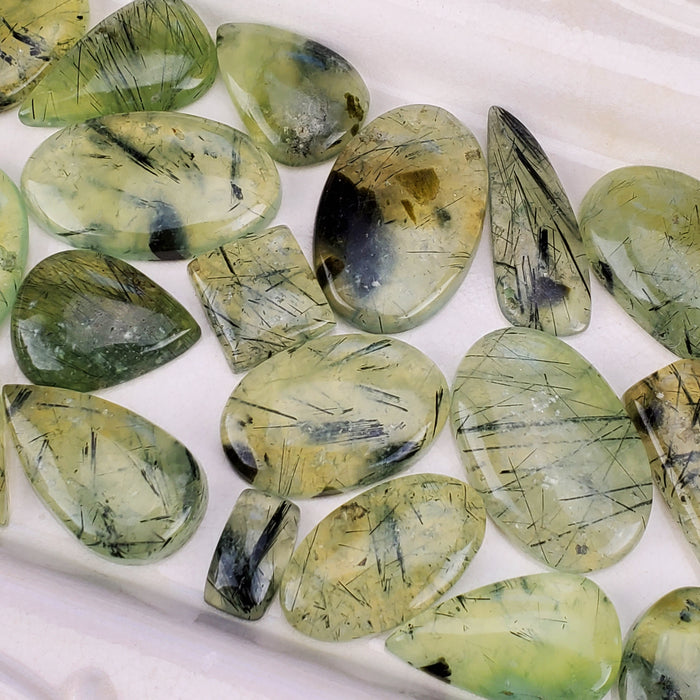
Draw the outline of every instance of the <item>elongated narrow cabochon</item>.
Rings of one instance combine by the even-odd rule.
[[[26,266],[28,242],[28,222],[27,213],[20,193],[14,183],[4,172],[0,171],[0,322],[9,313],[14,303],[19,285]]]
[[[399,332],[418,325],[442,307],[459,286],[468,269],[481,232],[485,210],[487,182],[486,165],[475,136],[450,113],[438,107],[414,104],[389,111],[364,127],[341,152],[325,185],[317,212],[314,237],[314,264],[321,284],[335,312],[366,331],[381,333]]]
[[[101,115],[145,110],[168,110],[177,109],[191,103],[211,86],[216,76],[217,63],[215,46],[205,26],[192,8],[181,0],[136,0],[118,10],[95,26],[70,49],[27,97],[20,107],[19,118],[26,124],[34,126],[60,126],[84,121]]]
[[[240,382],[228,400],[222,416],[221,433],[224,450],[239,475],[259,489],[284,496],[310,497],[337,493],[380,480],[405,468],[427,449],[443,426],[447,416],[448,388],[444,376],[431,360],[415,348],[398,340],[361,334],[319,337],[295,350],[282,352],[254,368]]]
[[[517,326],[525,326],[564,336],[583,331],[589,323],[591,302],[588,263],[576,218],[559,178],[539,143],[520,121],[504,109],[492,106],[488,119],[488,157],[490,216],[496,289],[499,306],[507,320]]]
[[[304,540],[296,550],[282,580],[279,596],[285,616],[296,629],[314,638],[326,641],[343,641],[381,632],[392,628],[426,608],[457,580],[480,547],[484,535],[485,515],[481,499],[467,484],[443,475],[418,474],[401,477],[374,487],[347,502],[328,515]]]
[[[159,260],[183,259],[211,249],[249,231],[261,228],[276,213],[280,199],[280,181],[272,158],[257,148],[245,134],[225,125],[193,115],[162,112],[141,112],[121,115],[112,115],[68,127],[46,139],[29,158],[22,175],[22,187],[29,209],[45,229],[74,247],[95,249],[118,257]]]
[[[24,385],[6,385],[3,390],[5,409],[12,436],[23,467],[37,495],[62,524],[84,545],[97,554],[119,563],[144,563],[168,556],[181,547],[193,533],[204,515],[207,497],[206,479],[192,455],[180,442],[146,419],[122,407],[97,397],[59,388]]]
[[[483,497],[487,512],[507,536],[524,551],[549,566],[568,572],[585,572],[609,566],[619,560],[635,546],[645,529],[651,507],[652,489],[650,469],[644,448],[620,400],[597,371],[566,343],[546,333],[528,328],[512,328],[489,333],[472,346],[459,366],[453,392],[452,423],[469,481]]]

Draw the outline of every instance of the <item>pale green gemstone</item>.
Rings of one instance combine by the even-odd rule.
[[[228,519],[216,548],[208,571],[204,594],[204,598],[207,603],[225,612],[244,619],[254,620],[262,617],[277,592],[282,576],[293,553],[298,528],[299,508],[289,501],[252,489],[247,489],[241,493]]]
[[[6,461],[5,444],[6,420],[4,411],[0,411],[0,526],[8,525],[9,519],[9,497],[6,479]]]
[[[194,101],[212,85],[216,75],[216,49],[207,29],[195,12],[181,0],[136,0],[121,8],[95,26],[65,54],[20,106],[19,117],[23,123],[34,126],[58,126],[79,122],[102,115],[145,110],[175,110]]]
[[[697,700],[700,696],[700,587],[685,587],[670,592],[651,606],[634,625],[627,638],[624,650],[618,688],[621,700]]]
[[[487,168],[478,143],[472,133],[450,113],[436,106],[412,105],[392,109],[365,126],[340,154],[328,178],[319,203],[314,232],[314,265],[326,296],[337,313],[368,332],[396,333],[416,326],[437,312],[458,288],[468,270],[481,233],[486,203]]]
[[[386,642],[387,649],[412,665],[444,681],[492,700],[511,698],[515,700],[597,700],[603,697],[616,680],[622,649],[620,626],[614,606],[596,584],[586,578],[558,573],[546,573],[501,581],[457,596],[422,613],[395,632]]]
[[[484,533],[485,515],[480,497],[466,484],[443,475],[420,474],[402,477],[374,487],[342,505],[326,517],[305,539],[296,550],[281,582],[280,597],[285,616],[296,629],[314,638],[326,641],[344,641],[391,629],[429,606],[457,580],[480,547]]]
[[[232,393],[223,412],[221,434],[224,450],[238,473],[257,488],[284,496],[310,497],[341,492],[380,480],[405,468],[427,449],[444,424],[447,412],[448,387],[444,376],[431,360],[415,348],[398,340],[361,334],[319,337],[294,350],[279,353],[249,372]]]
[[[667,366],[645,378],[626,391],[623,398],[628,412],[633,419],[647,451],[654,479],[671,513],[700,560],[700,426],[698,422],[698,406],[700,402],[700,359],[684,359]]]
[[[369,103],[368,89],[357,72],[344,58],[321,44],[289,31],[266,25],[238,23],[221,25],[217,32],[217,50],[220,70],[233,101],[246,127],[254,140],[279,162],[292,166],[317,163],[335,156],[358,129],[364,119]]]
[[[205,477],[190,452],[173,437],[141,416],[98,397],[58,388],[27,385],[6,385],[3,390],[5,409],[12,436],[23,467],[37,495],[62,524],[84,545],[97,554],[118,563],[137,564],[160,559],[178,550],[195,531],[205,512],[207,496]]]
[[[187,271],[233,372],[240,372],[255,366],[281,350],[292,348],[331,330],[335,324],[335,318],[302,251],[290,230],[283,225],[258,233],[253,233],[200,256],[190,262]]]
[[[588,326],[590,315],[590,301],[589,268],[577,222],[568,198],[556,173],[541,146],[521,122],[503,108],[491,107],[488,120],[488,157],[490,213],[496,288],[499,305],[505,317],[514,325],[531,327],[560,336],[581,332]]]
[[[700,357],[700,218],[698,214],[700,203],[700,181],[681,172],[650,166],[633,166],[619,169],[605,175],[593,185],[582,201],[579,218],[584,243],[594,271],[611,294],[639,325],[670,350],[681,357]]]
[[[4,319],[14,303],[27,260],[28,232],[28,223],[26,210],[20,193],[14,183],[4,172],[0,171],[0,320]]]
[[[486,510],[503,532],[524,551],[549,566],[565,571],[584,572],[609,566],[633,549],[646,528],[652,501],[651,473],[645,451],[625,408],[599,373],[580,355],[558,338],[530,328],[512,328],[488,333],[471,348],[459,366],[454,386],[452,422],[469,481],[484,498]]]
[[[10,108],[22,100],[53,63],[64,54],[87,29],[89,6],[88,0],[3,0],[3,6],[0,12],[0,111]]]
[[[244,134],[228,126],[193,115],[164,112],[139,112],[121,115],[111,115],[68,127],[46,139],[27,161],[22,176],[22,188],[30,210],[44,228],[74,247],[95,249],[118,257],[145,259],[182,259],[209,250],[249,231],[260,228],[276,214],[280,199],[280,181],[274,162]]]

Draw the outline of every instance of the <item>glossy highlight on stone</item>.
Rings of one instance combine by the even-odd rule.
[[[43,142],[30,158],[22,173],[22,190],[32,213],[45,229],[75,247],[90,248],[123,258],[174,260],[191,257],[261,227],[276,214],[280,199],[280,181],[274,162],[244,134],[218,122],[191,115],[163,112],[139,112],[130,114],[107,116],[63,129]]]
[[[467,484],[443,475],[417,474],[402,477],[374,487],[350,500],[328,515],[304,540],[296,550],[281,582],[280,599],[286,619],[300,632],[323,641],[345,641],[391,629],[429,606],[457,580],[480,547],[484,535],[485,515],[481,499]]]
[[[91,391],[120,383],[141,375],[173,359],[189,349],[200,336],[199,327],[188,311],[163,289],[128,263],[93,251],[68,250],[45,258],[30,271],[22,283],[12,315],[11,331],[12,347],[20,369],[34,383],[68,388],[80,391]]]
[[[4,319],[14,303],[19,285],[26,265],[28,241],[28,221],[25,206],[21,195],[14,183],[4,172],[0,171],[0,321]]]
[[[136,0],[118,10],[95,26],[65,54],[20,106],[19,117],[23,123],[33,126],[61,126],[108,114],[147,110],[173,110],[188,105],[209,89],[215,79],[217,66],[215,46],[205,26],[193,10],[181,0]]]
[[[698,422],[698,407],[700,403],[700,359],[684,359],[673,363],[646,377],[625,392],[623,400],[640,434],[648,455],[654,480],[672,514],[700,561],[700,426]]]
[[[567,572],[581,573],[609,566],[625,556],[637,543],[646,528],[652,501],[651,473],[644,448],[622,404],[607,383],[587,361],[557,337],[529,328],[512,328],[491,332],[475,343],[459,365],[453,391],[451,418],[461,456],[470,483],[483,497],[486,510],[498,526],[518,547],[548,566]]]
[[[495,279],[498,302],[504,316],[514,325],[530,327],[560,336],[582,332],[590,321],[590,298],[589,268],[577,221],[568,198],[555,171],[539,143],[520,121],[501,107],[491,107],[488,119],[488,158],[490,213]]]
[[[497,582],[452,598],[424,612],[401,627],[386,642],[387,649],[413,666],[441,680],[492,700],[511,698],[515,700],[600,700],[616,680],[622,649],[621,633],[617,614],[611,602],[596,584],[585,578],[556,572],[533,575]]]
[[[668,349],[681,357],[700,357],[700,197],[700,181],[681,172],[650,166],[631,166],[612,171],[596,182],[584,197],[579,216],[581,232],[594,272],[620,305],[645,330]]]
[[[685,587],[672,591],[653,604],[639,619],[628,634],[623,655],[618,688],[620,700],[692,700],[700,697],[700,587]]]
[[[0,111],[10,108],[22,100],[54,62],[67,51],[84,33],[87,27],[90,4],[85,0],[4,0],[0,15]]]
[[[338,493],[383,479],[405,468],[427,449],[446,421],[449,391],[445,378],[435,364],[417,349],[398,340],[361,334],[349,334],[317,338],[294,350],[279,353],[249,372],[232,393],[222,414],[221,435],[225,453],[240,476],[257,488],[280,496],[311,497]]]
[[[218,338],[227,360],[234,372],[247,370],[282,350],[296,347],[313,338],[330,331],[335,325],[335,318],[297,241],[286,226],[280,226],[258,233],[252,233],[197,257],[188,265],[188,272],[208,319]]]
[[[204,598],[207,603],[225,612],[244,619],[255,620],[262,617],[277,591],[280,580],[293,553],[298,528],[299,508],[289,501],[248,488],[241,493],[227,522],[218,543],[209,568],[205,587]]]
[[[217,32],[217,53],[221,72],[234,104],[253,139],[277,161],[292,166],[315,164],[335,156],[359,128],[365,117],[369,103],[369,92],[358,72],[342,57],[330,49],[301,35],[275,27],[260,24],[233,23],[220,26]]]
[[[136,564],[158,560],[175,552],[190,538],[204,515],[207,497],[206,480],[192,455],[180,442],[146,419],[122,407],[95,396],[57,388],[26,385],[6,385],[3,390],[5,409],[12,436],[25,472],[39,498],[58,519],[81,543],[97,554],[117,563]]]
[[[486,165],[479,146],[472,133],[451,114],[436,106],[412,105],[391,110],[365,126],[340,154],[324,187],[316,218],[314,240],[314,262],[319,280],[334,310],[352,323],[369,332],[394,333],[414,327],[438,311],[455,292],[467,272],[482,229],[486,200],[487,180]]]

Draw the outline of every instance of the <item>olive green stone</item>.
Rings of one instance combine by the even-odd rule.
[[[45,229],[74,247],[91,248],[122,258],[180,260],[209,250],[251,230],[259,229],[276,213],[280,199],[280,179],[273,161],[242,133],[220,123],[192,115],[163,112],[140,112],[121,115],[111,115],[65,128],[45,140],[27,161],[22,176],[22,188],[31,212]]]
[[[241,493],[225,526],[214,553],[207,576],[204,598],[207,603],[223,611],[238,617],[251,620],[259,619],[267,609],[278,589],[280,581],[293,552],[298,528],[299,508],[289,501],[248,488]]]
[[[141,375],[173,359],[189,349],[200,336],[200,329],[190,314],[162,288],[127,263],[92,251],[68,250],[44,259],[33,268],[22,283],[12,315],[11,334],[13,350],[20,369],[34,383],[68,388],[80,391],[90,391],[120,383]]]
[[[4,0],[0,13],[0,111],[10,108],[22,100],[35,84],[59,57],[65,53],[86,30],[88,21],[89,5],[87,0]]]
[[[700,427],[698,423],[698,407],[700,403],[700,360],[684,358],[650,375],[627,390],[623,397],[628,412],[634,421],[647,451],[654,479],[675,520],[700,560]]]
[[[459,365],[455,382],[451,415],[456,438],[470,483],[482,495],[487,512],[506,535],[524,551],[552,568],[578,573],[606,567],[618,561],[634,547],[645,530],[652,502],[652,486],[649,464],[639,436],[619,399],[598,372],[582,357],[557,337],[529,328],[511,328],[490,333],[475,343]]]
[[[589,324],[590,312],[589,268],[577,222],[568,198],[556,173],[539,143],[520,121],[504,109],[492,106],[488,119],[488,158],[490,213],[495,279],[498,302],[504,315],[513,325],[531,327],[559,336],[582,332]]]
[[[28,239],[28,223],[26,210],[20,193],[13,182],[4,172],[0,171],[0,321],[5,318],[13,305],[26,263]]]
[[[670,592],[651,606],[634,625],[627,638],[622,659],[618,691],[621,700],[697,700],[700,696],[700,587],[685,587]]]
[[[360,75],[344,58],[325,46],[292,32],[267,25],[236,23],[220,25],[217,34],[217,50],[220,69],[233,102],[252,138],[278,162],[294,166],[312,164],[331,158],[339,152],[363,122],[369,103],[369,92]]]
[[[216,75],[216,48],[205,26],[193,10],[181,0],[136,0],[118,10],[95,26],[66,53],[20,106],[19,117],[23,123],[34,126],[59,126],[83,121],[101,115],[146,110],[172,110],[190,104],[211,86]]]
[[[25,385],[7,385],[3,391],[7,418],[22,465],[37,495],[67,529],[84,545],[97,554],[119,563],[144,563],[168,556],[181,547],[193,533],[204,515],[207,491],[205,477],[190,452],[170,435],[141,416],[98,397],[63,389]]]
[[[431,360],[412,346],[394,339],[355,334],[317,338],[294,350],[279,353],[252,370],[240,382],[228,400],[222,416],[221,433],[224,450],[237,472],[258,489],[284,496],[310,497],[341,492],[385,478],[405,468],[427,449],[446,421],[449,390],[444,376]]]
[[[560,573],[546,573],[505,580],[456,596],[424,612],[401,627],[386,642],[387,649],[412,665],[444,681],[492,700],[598,700],[604,696],[616,680],[622,649],[621,633],[617,614],[611,602],[596,584],[586,578]]]
[[[335,318],[297,241],[286,226],[279,226],[259,233],[252,233],[196,258],[187,266],[190,278],[231,367],[236,372],[247,370],[282,350],[295,347],[332,329],[335,324]]]
[[[619,169],[605,175],[589,190],[582,203],[579,218],[584,243],[594,271],[611,294],[639,325],[670,350],[681,357],[700,357],[700,181],[681,172],[650,166],[634,166]]]
[[[352,323],[370,332],[398,332],[414,327],[438,311],[455,292],[467,272],[482,229],[486,200],[487,180],[486,165],[476,138],[452,114],[438,107],[412,104],[389,111],[365,126],[340,154],[324,187],[316,218],[314,240],[314,262],[318,277],[334,310]]]
[[[467,484],[443,475],[419,474],[402,477],[374,487],[334,510],[308,535],[296,550],[282,580],[280,594],[283,611],[289,622],[300,632],[324,641],[345,641],[391,629],[429,606],[457,580],[480,547],[484,535],[485,515],[481,499]]]

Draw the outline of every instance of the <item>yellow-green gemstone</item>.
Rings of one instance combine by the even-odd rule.
[[[194,532],[205,512],[207,491],[205,478],[191,453],[173,437],[141,416],[98,397],[63,389],[25,385],[7,385],[3,391],[6,415],[22,465],[37,495],[62,524],[84,545],[97,554],[119,563],[144,563],[168,556],[181,547]]]
[[[112,14],[94,27],[66,53],[20,106],[20,121],[33,126],[58,126],[79,122],[102,115],[145,110],[166,110],[177,109],[191,103],[206,91],[214,81],[217,66],[215,46],[204,24],[191,7],[181,0],[135,0]]]
[[[675,520],[700,560],[700,426],[698,422],[698,407],[700,403],[700,359],[684,359],[667,366],[645,378],[626,391],[623,398],[629,414],[633,419],[647,451],[654,479]]]
[[[111,115],[68,127],[46,139],[27,161],[22,176],[22,188],[29,208],[44,228],[74,247],[95,249],[119,257],[143,259],[183,259],[211,249],[249,231],[260,228],[275,215],[280,199],[280,181],[274,162],[244,134],[226,125],[192,115],[164,112],[139,112],[121,115]]]
[[[670,592],[651,606],[634,625],[627,638],[623,655],[618,688],[620,700],[695,700],[700,698],[700,587],[685,587]]]
[[[582,577],[559,573],[546,573],[501,581],[454,597],[424,612],[401,627],[386,642],[387,649],[411,665],[458,687],[492,700],[598,700],[606,694],[617,677],[622,649],[620,626],[614,606],[594,582]]]
[[[443,426],[446,418],[448,389],[444,376],[431,360],[415,348],[398,340],[361,334],[319,337],[294,350],[279,353],[250,371],[242,380],[230,396],[222,416],[221,435],[225,452],[238,473],[257,488],[283,496],[311,497],[341,492],[385,478],[406,467],[427,449]]]
[[[0,111],[7,109],[20,102],[55,61],[68,51],[87,29],[89,5],[87,0],[4,0],[0,13]]]
[[[307,165],[329,159],[339,152],[363,122],[369,103],[368,89],[357,72],[344,58],[325,46],[292,32],[267,25],[236,23],[219,26],[217,34],[217,50],[220,69],[234,104],[253,139],[276,160],[287,165]]]
[[[334,316],[303,253],[291,232],[286,226],[280,226],[258,233],[252,233],[197,257],[188,266],[189,275],[206,313],[210,324],[215,331],[227,359],[234,372],[240,372],[255,366],[281,350],[292,348],[331,330],[335,324]]]
[[[305,539],[296,550],[282,580],[280,598],[285,616],[296,629],[314,638],[326,641],[345,641],[391,629],[429,606],[457,580],[480,547],[484,533],[485,515],[480,498],[467,484],[442,475],[420,474],[402,477],[374,487],[342,505],[326,517]]]
[[[453,391],[452,424],[469,481],[483,497],[487,512],[506,535],[524,551],[552,568],[579,573],[610,566],[634,548],[645,529],[651,507],[652,489],[650,469],[644,448],[621,402],[601,376],[584,358],[557,337],[533,329],[511,328],[490,333],[475,343],[459,365]]]
[[[370,332],[398,332],[414,327],[438,311],[455,292],[467,272],[481,233],[485,209],[487,184],[486,165],[479,146],[472,133],[450,113],[438,107],[412,104],[389,111],[365,126],[340,154],[324,187],[316,218],[314,238],[314,262],[318,278],[334,310],[352,323]]]
[[[582,237],[594,271],[611,294],[639,325],[670,350],[681,357],[700,357],[700,194],[700,181],[681,172],[650,166],[633,166],[619,169],[605,175],[589,190],[582,203],[579,218]]]
[[[5,318],[14,303],[27,259],[28,223],[26,210],[20,193],[13,182],[4,172],[0,171],[0,321]]]

